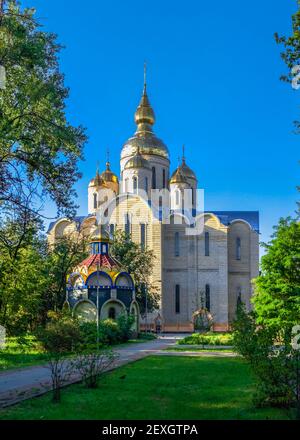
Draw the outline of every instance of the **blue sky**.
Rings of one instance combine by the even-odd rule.
[[[133,114],[140,98],[143,82],[143,62],[148,61],[148,93],[156,114],[155,131],[167,144],[171,153],[171,171],[176,167],[182,144],[186,145],[187,163],[197,172],[200,187],[205,189],[205,210],[260,210],[261,240],[266,241],[280,217],[294,214],[298,194],[295,187],[300,184],[299,149],[300,137],[294,134],[293,120],[300,119],[299,91],[293,90],[290,85],[279,81],[279,76],[287,70],[280,56],[280,50],[273,37],[275,32],[286,35],[291,33],[291,15],[296,9],[296,0],[253,0],[249,2],[216,0],[212,1],[192,0],[154,0],[147,2],[132,0],[103,1],[53,0],[47,2],[40,0],[25,0],[22,4],[36,7],[38,16],[45,29],[57,33],[60,41],[65,47],[61,54],[61,70],[65,73],[66,83],[72,90],[67,105],[68,118],[75,124],[83,124],[87,129],[89,141],[85,149],[85,161],[80,166],[84,176],[76,186],[80,214],[87,213],[87,184],[95,173],[96,161],[100,160],[100,169],[104,168],[106,148],[110,148],[112,169],[119,174],[119,156],[122,145],[134,132]],[[54,215],[56,210],[50,204],[46,209],[47,214]]]

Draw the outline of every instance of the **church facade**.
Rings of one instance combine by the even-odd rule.
[[[60,219],[50,225],[48,233],[49,243],[53,242],[63,235],[84,229],[86,233],[92,235],[100,222],[105,223],[107,231],[112,235],[116,229],[124,229],[142,248],[146,247],[154,251],[155,259],[155,267],[152,276],[152,283],[160,295],[159,309],[153,312],[147,317],[147,321],[154,330],[157,324],[164,331],[174,332],[193,331],[200,312],[205,310],[215,331],[228,330],[235,316],[237,304],[241,300],[250,310],[252,290],[251,280],[258,276],[259,258],[259,215],[257,211],[219,211],[207,212],[198,210],[198,183],[196,174],[188,165],[184,154],[180,165],[170,174],[170,155],[167,146],[154,134],[155,115],[149,101],[145,84],[141,100],[135,114],[136,133],[126,141],[121,150],[120,161],[120,178],[111,171],[109,161],[105,171],[97,174],[90,182],[88,188],[88,216],[78,217],[72,221],[68,219]]]

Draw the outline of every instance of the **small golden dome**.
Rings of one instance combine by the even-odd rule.
[[[143,94],[139,105],[135,113],[135,123],[138,125],[143,124],[147,124],[154,125],[155,121],[155,115],[147,95],[146,89],[146,85],[145,84]]]
[[[98,171],[99,170],[97,170],[95,178],[91,179],[90,184],[89,182],[89,186],[97,186],[95,187],[105,186],[105,183],[103,179],[100,175]]]
[[[151,169],[149,162],[140,154],[140,149],[138,145],[136,154],[130,159],[126,162],[124,169],[128,170],[129,169],[142,168]]]
[[[197,178],[195,174],[191,168],[187,165],[184,156],[182,159],[182,164],[181,166],[182,172],[184,175],[185,176],[192,179],[197,180]]]
[[[106,163],[106,170],[101,174],[101,178],[102,178],[104,182],[110,182],[119,183],[117,175],[114,174],[110,169],[110,163],[108,160]]]
[[[169,183],[172,184],[184,183],[187,184],[188,182],[182,171],[182,170],[181,166],[179,166],[172,175]]]

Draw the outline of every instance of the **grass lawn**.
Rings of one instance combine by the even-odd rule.
[[[6,343],[5,349],[0,349],[0,371],[5,371],[9,369],[18,368],[44,363],[46,361],[47,357],[46,353],[43,350],[38,342],[35,337],[31,336],[26,336],[21,338],[11,337],[7,338]]]
[[[13,407],[0,411],[0,419],[135,419],[251,419],[288,419],[288,413],[283,410],[270,408],[257,409],[253,407],[251,399],[254,388],[254,384],[249,372],[249,367],[242,359],[232,358],[209,358],[171,357],[152,356],[127,365],[104,375],[98,389],[90,390],[85,388],[80,384],[70,386],[62,391],[62,404],[51,404],[51,393],[46,395],[23,402]]]

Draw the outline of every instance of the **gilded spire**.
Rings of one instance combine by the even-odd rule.
[[[137,133],[142,132],[152,131],[152,126],[155,122],[155,117],[154,112],[152,108],[147,94],[146,71],[146,63],[144,63],[144,81],[143,92],[141,100],[135,114],[135,122],[138,126]]]
[[[110,159],[109,161],[110,157],[110,153],[109,148],[107,148],[106,157],[106,170],[109,171],[110,171]]]
[[[147,84],[146,82],[147,68],[146,62],[144,62],[144,82],[143,95],[146,94],[146,90]]]
[[[185,146],[183,143],[182,150],[182,165],[186,164],[185,163]]]

